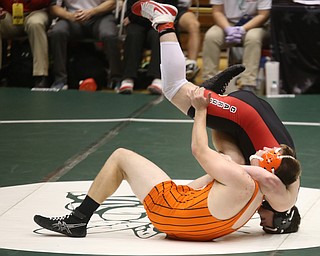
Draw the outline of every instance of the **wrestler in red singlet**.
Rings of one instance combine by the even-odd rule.
[[[207,122],[207,127],[230,134],[236,141],[244,157],[247,165],[249,162],[249,157],[257,151],[265,147],[277,147],[281,144],[285,144],[294,149],[294,143],[289,133],[269,103],[257,97],[254,93],[247,91],[236,91],[226,96],[219,95],[206,89],[205,94],[211,93],[210,103],[208,107]],[[188,115],[193,118],[194,116],[194,108],[192,107],[188,110]]]

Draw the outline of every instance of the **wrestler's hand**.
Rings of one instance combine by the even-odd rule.
[[[210,97],[211,94],[209,93],[207,97],[205,96],[204,95],[205,88],[201,87],[197,87],[194,89],[192,89],[188,91],[187,95],[189,98],[192,106],[197,110],[206,109],[209,103]]]

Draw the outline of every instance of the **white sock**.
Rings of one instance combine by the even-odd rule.
[[[163,88],[163,92],[166,98],[170,101],[182,86],[188,82],[186,78],[186,68],[185,57],[178,42],[160,42],[161,52],[161,72]]]

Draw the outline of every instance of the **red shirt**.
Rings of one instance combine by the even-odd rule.
[[[0,7],[1,7],[6,11],[10,13],[12,13],[12,4],[15,3],[23,3],[24,7],[24,12],[29,12],[45,8],[49,6],[50,2],[50,0],[0,0]]]

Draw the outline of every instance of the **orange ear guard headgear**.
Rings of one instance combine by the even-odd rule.
[[[259,166],[263,168],[272,173],[276,173],[275,172],[279,167],[281,164],[283,158],[288,158],[295,159],[295,158],[289,155],[281,155],[279,151],[282,149],[280,148],[276,148],[275,150],[271,150],[265,153],[260,157],[261,156],[254,155],[250,156],[249,160],[251,161],[253,159],[258,159],[259,161]]]

